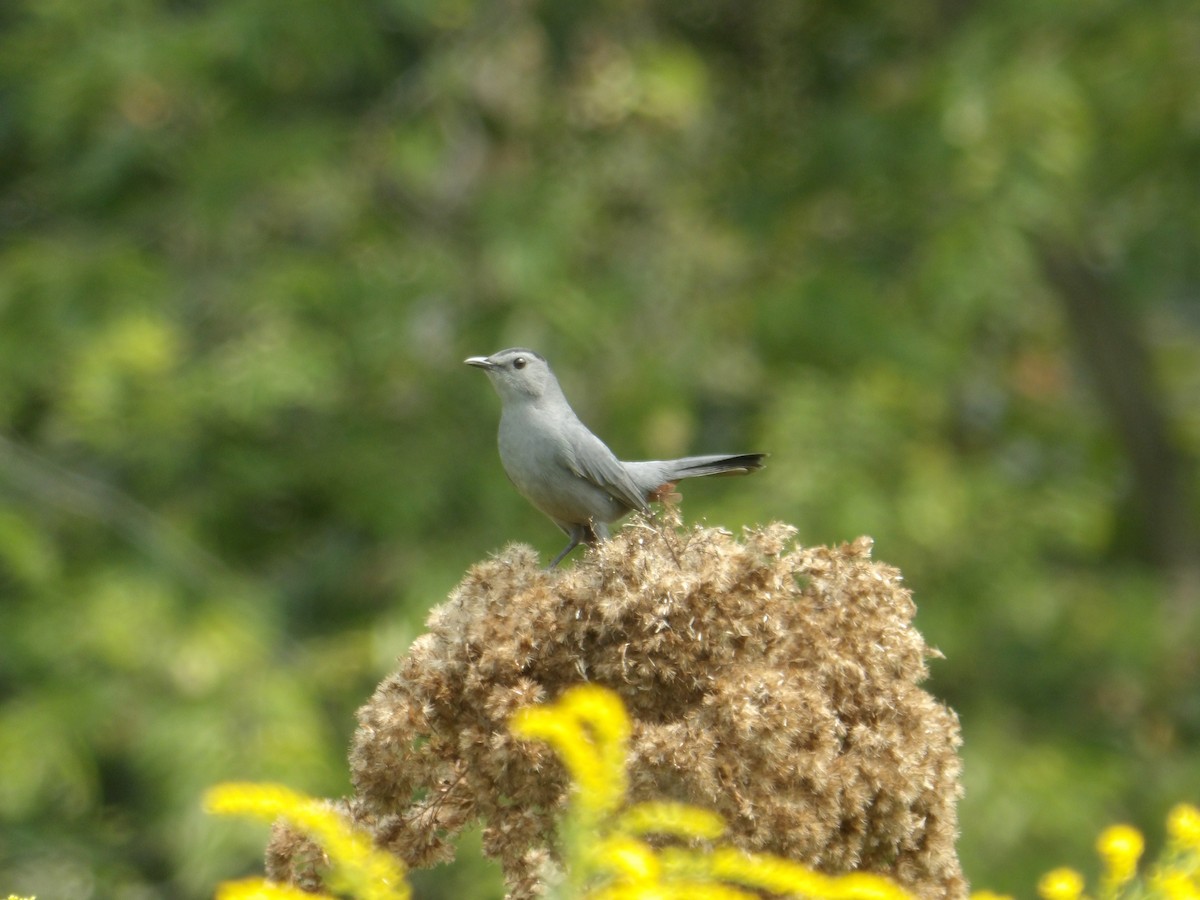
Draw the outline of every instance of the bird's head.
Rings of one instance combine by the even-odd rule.
[[[465,360],[466,364],[480,368],[485,371],[503,402],[541,398],[549,389],[557,389],[557,381],[544,357],[534,351],[524,348],[510,348],[485,357],[471,357]]]

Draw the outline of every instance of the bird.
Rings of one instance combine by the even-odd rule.
[[[670,460],[622,461],[575,415],[545,357],[531,349],[517,347],[465,359],[465,364],[483,369],[499,396],[502,408],[498,432],[498,449],[505,472],[520,494],[550,519],[568,536],[568,543],[546,568],[553,569],[580,544],[593,546],[609,537],[609,525],[633,511],[651,514],[651,501],[671,499],[675,482],[686,478],[722,474],[746,474],[762,468],[765,453],[694,456]]]

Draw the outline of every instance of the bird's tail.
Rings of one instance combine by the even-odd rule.
[[[695,456],[672,460],[636,461],[622,463],[627,473],[649,501],[665,500],[673,496],[674,483],[683,479],[703,476],[745,474],[761,468],[766,454],[760,453],[748,454]]]
[[[734,455],[715,455],[688,457],[666,462],[666,480],[673,481],[685,478],[723,474],[745,474],[762,468],[766,453],[749,453]]]

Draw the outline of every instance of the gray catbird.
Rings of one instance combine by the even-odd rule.
[[[575,416],[545,358],[530,349],[512,348],[484,357],[470,357],[464,363],[484,369],[503,402],[498,441],[503,468],[520,493],[569,536],[569,543],[548,566],[553,568],[580,543],[593,544],[608,537],[607,525],[634,510],[650,512],[649,501],[664,498],[679,479],[716,474],[743,474],[761,468],[765,454],[714,455],[659,461],[623,462]]]

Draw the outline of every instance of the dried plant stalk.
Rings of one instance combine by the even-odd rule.
[[[381,844],[418,868],[448,859],[455,834],[477,819],[485,822],[484,849],[503,866],[512,898],[536,897],[553,857],[555,828],[569,784],[550,750],[511,736],[506,721],[521,706],[554,698],[569,685],[592,680],[618,691],[633,718],[629,802],[666,798],[706,807],[726,818],[730,842],[747,850],[774,853],[831,873],[861,870],[885,875],[922,897],[962,898],[967,892],[955,850],[960,738],[956,715],[920,688],[931,652],[911,623],[916,609],[897,569],[872,561],[867,537],[836,548],[793,546],[794,528],[778,524],[747,532],[740,542],[724,530],[699,527],[681,534],[637,521],[565,571],[543,572],[531,548],[516,545],[471,569],[446,602],[432,610],[424,633],[361,710],[350,761],[356,790],[348,808]],[[287,876],[286,854],[275,852],[275,876]]]

